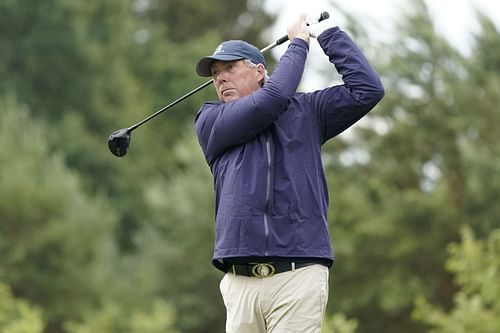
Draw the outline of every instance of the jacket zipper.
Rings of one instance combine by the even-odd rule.
[[[269,138],[270,137],[266,137],[266,143],[267,163],[266,186],[266,197],[265,201],[264,222],[265,239],[266,243],[266,247],[265,256],[269,255],[268,251],[269,245],[268,243],[269,239],[269,214],[268,214],[270,206],[271,182],[272,159],[271,156],[271,144]]]

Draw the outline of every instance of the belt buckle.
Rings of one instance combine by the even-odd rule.
[[[256,263],[258,264],[253,264],[253,266],[251,270],[251,274],[255,277],[260,278],[265,278],[270,277],[274,275],[276,271],[276,267],[271,263]]]

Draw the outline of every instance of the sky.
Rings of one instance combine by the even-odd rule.
[[[275,25],[276,29],[286,29],[287,23],[291,21],[301,13],[313,13],[325,10],[329,11],[331,15],[339,24],[343,24],[343,18],[335,15],[335,11],[331,4],[333,2],[349,11],[357,17],[366,21],[369,26],[375,25],[389,31],[401,12],[409,7],[409,0],[337,0],[333,1],[325,0],[264,0],[265,8],[274,13],[281,12]],[[487,12],[493,20],[497,22],[500,28],[500,1],[496,0],[426,0],[437,26],[454,45],[461,44],[470,32],[477,30],[478,26],[474,16],[474,7]]]
[[[466,55],[472,40],[472,34],[478,30],[479,26],[475,18],[475,12],[476,8],[488,14],[500,30],[500,0],[426,0],[437,29],[449,40],[451,44]],[[373,38],[375,42],[379,38],[394,35],[395,25],[402,13],[408,10],[409,0],[334,0],[336,4],[364,22],[364,26],[369,28],[368,31],[374,31]],[[326,10],[340,27],[346,20],[331,6],[332,1],[326,0],[264,0],[265,9],[272,13],[280,13],[274,25],[269,31],[271,41],[285,34],[287,26],[302,13],[314,13]],[[307,73],[307,66],[302,83],[304,90],[313,90],[325,84],[311,77],[312,73]],[[307,61],[325,61],[325,57],[318,48],[311,44],[311,50]],[[273,50],[273,54],[277,57],[284,51],[281,46]],[[320,86],[315,87],[314,81]]]

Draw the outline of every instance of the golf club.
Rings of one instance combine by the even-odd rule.
[[[118,157],[122,157],[126,155],[131,142],[131,132],[143,124],[169,109],[185,99],[213,83],[213,79],[206,82],[160,109],[148,117],[137,123],[127,128],[120,129],[113,132],[108,139],[108,146],[111,153]],[[288,40],[288,36],[286,35],[260,50],[262,54],[272,49],[277,46],[282,44]],[[316,23],[329,18],[329,15],[327,11],[321,13],[315,22],[310,23]]]

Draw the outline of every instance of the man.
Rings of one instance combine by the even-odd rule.
[[[221,44],[212,56],[201,58],[196,69],[200,76],[212,76],[219,101],[205,103],[196,115],[195,126],[199,141],[214,178],[216,197],[216,237],[213,264],[226,273],[219,285],[227,311],[226,331],[235,333],[284,332],[320,332],[328,295],[328,272],[333,260],[327,221],[328,195],[320,154],[321,145],[349,127],[367,113],[382,99],[384,92],[380,79],[361,52],[349,37],[329,20],[308,26],[304,14],[288,28],[289,46],[277,65],[271,77],[267,80],[264,58],[257,48],[243,41],[228,41]],[[310,36],[316,37],[321,47],[342,76],[344,84],[309,93],[297,93],[309,47]]]

